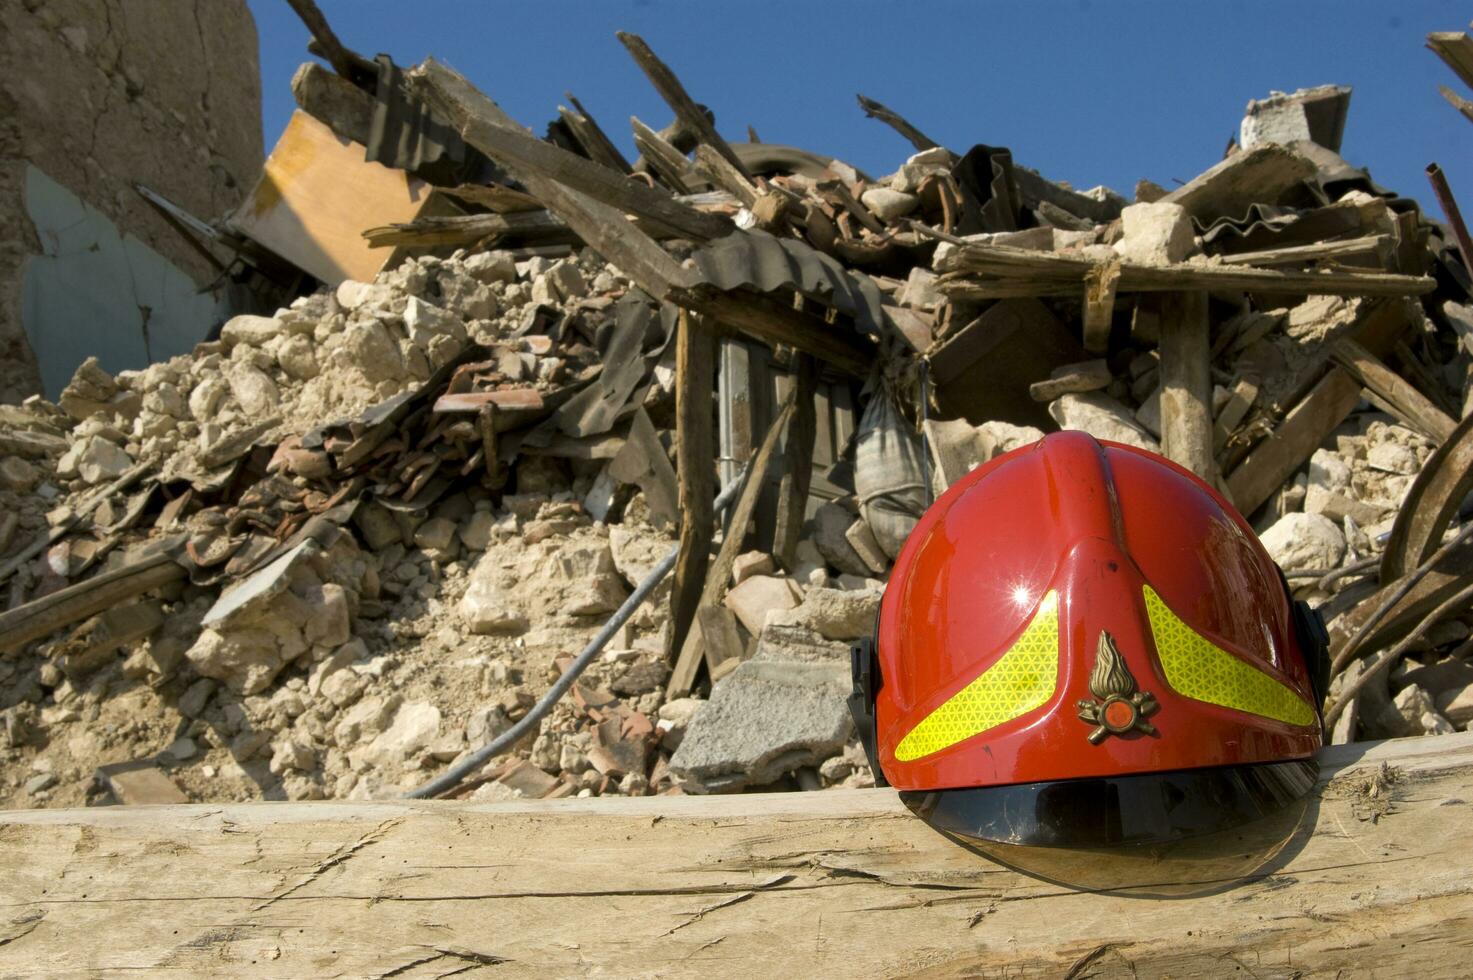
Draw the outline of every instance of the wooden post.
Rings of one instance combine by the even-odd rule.
[[[715,444],[713,418],[714,364],[714,335],[700,316],[681,310],[677,338],[676,373],[676,453],[680,523],[680,542],[671,597],[671,624],[666,655],[673,662],[694,619],[704,581],[714,529],[713,505]]]
[[[777,446],[792,419],[794,403],[791,396],[773,421],[748,468],[743,488],[730,514],[726,534],[716,557],[708,569],[700,598],[700,607],[712,606],[721,601],[726,591],[734,562],[740,551],[746,525],[751,519],[776,454]],[[688,631],[667,686],[666,699],[688,695],[694,685],[703,657],[698,631]]]
[[[1166,294],[1158,299],[1160,315],[1161,432],[1163,454],[1210,483],[1215,483],[1215,465],[1213,451],[1212,389],[1210,373],[1210,347],[1206,292],[1194,291]]]
[[[797,352],[793,362],[795,389],[794,416],[784,448],[784,469],[782,474],[772,552],[785,568],[791,568],[803,525],[810,486],[816,433],[816,406],[817,364],[811,356]]]

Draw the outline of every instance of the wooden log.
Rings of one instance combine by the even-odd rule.
[[[777,448],[787,429],[794,412],[794,400],[791,394],[769,429],[747,468],[744,485],[730,514],[725,535],[717,555],[708,568],[700,599],[700,609],[719,604],[728,588],[733,566],[746,536],[745,530],[755,511],[777,452]],[[666,699],[687,696],[695,684],[702,660],[699,631],[689,631],[686,637],[667,684]]]
[[[1393,415],[1437,444],[1443,443],[1451,434],[1457,423],[1408,382],[1390,369],[1362,346],[1349,339],[1343,339],[1332,345],[1331,355],[1337,363],[1390,408]]]
[[[1158,300],[1161,325],[1160,352],[1161,401],[1160,408],[1162,446],[1163,454],[1208,482],[1215,483],[1212,424],[1212,384],[1210,374],[1210,348],[1207,294],[1202,292],[1166,294]]]
[[[1473,878],[1465,842],[1473,824],[1473,734],[1326,748],[1302,831],[1262,870],[1244,879],[1222,879],[1207,862],[1192,879],[1205,894],[1153,902],[1159,866],[1106,892],[1082,892],[1022,875],[963,850],[912,816],[891,789],[680,797],[527,800],[499,803],[424,801],[249,803],[16,811],[0,815],[0,892],[7,907],[0,934],[6,972],[18,976],[74,974],[184,977],[513,975],[518,977],[751,975],[781,970],[797,977],[1211,977],[1460,976],[1467,973],[1466,938],[1473,923]]]
[[[694,620],[702,592],[715,528],[713,505],[715,477],[714,462],[716,456],[713,414],[715,367],[715,334],[699,316],[682,310],[679,320],[676,359],[676,466],[680,515],[680,540],[671,598],[671,628],[667,636],[666,657],[673,663]]]
[[[710,146],[718,152],[746,179],[751,180],[753,176],[728,144],[719,134],[704,110],[691,98],[678,78],[665,63],[658,58],[643,39],[637,35],[621,31],[616,34],[657,91],[684,125],[698,136],[700,142]]]

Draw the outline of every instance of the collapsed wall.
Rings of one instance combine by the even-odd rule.
[[[221,269],[193,248],[133,188],[140,183],[202,219],[212,219],[236,205],[255,178],[261,164],[260,86],[255,25],[245,0],[213,0],[207,5],[183,0],[8,3],[0,44],[0,223],[6,230],[0,249],[0,401],[15,401],[44,389],[52,398],[89,353],[115,372],[186,351],[204,337],[222,304],[223,292],[195,294],[218,278]]]

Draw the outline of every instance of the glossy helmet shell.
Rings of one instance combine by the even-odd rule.
[[[897,558],[881,607],[875,643],[874,756],[885,780],[902,791],[950,790],[1283,762],[1312,757],[1323,741],[1317,698],[1303,639],[1283,578],[1247,523],[1222,496],[1190,473],[1153,453],[1064,431],[993,460],[960,480],[926,512]],[[1032,706],[1000,721],[985,712],[976,733],[933,740],[920,750],[903,740],[1017,646],[1034,620],[1055,609],[1058,651],[1051,690]],[[1241,709],[1242,699],[1187,680],[1202,640],[1215,647],[1213,667],[1273,694],[1280,709],[1263,713]],[[1104,717],[1117,726],[1137,720],[1091,685],[1106,639],[1125,667],[1141,724],[1099,732]],[[1165,625],[1196,637],[1164,667]]]

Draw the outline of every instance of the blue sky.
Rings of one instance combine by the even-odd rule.
[[[1431,160],[1442,164],[1466,211],[1473,212],[1473,128],[1436,91],[1440,83],[1473,97],[1422,43],[1427,31],[1466,29],[1473,8],[1446,0],[1271,2],[1032,0],[1011,2],[709,2],[689,0],[467,2],[382,0],[317,0],[344,43],[368,56],[385,51],[406,66],[431,54],[453,66],[539,135],[571,90],[632,159],[628,120],[633,114],[659,129],[671,115],[613,35],[617,29],[638,32],[675,71],[695,98],[711,107],[726,138],[743,139],[750,123],[764,142],[787,143],[839,157],[876,175],[890,172],[910,153],[910,147],[881,123],[865,118],[853,99],[857,91],[890,105],[939,142],[961,152],[975,143],[1008,146],[1018,161],[1083,189],[1103,182],[1128,196],[1142,176],[1172,188],[1218,161],[1250,98],[1324,83],[1349,84],[1354,90],[1341,154],[1385,185],[1436,209],[1422,169]],[[288,80],[305,54],[306,32],[284,0],[249,0],[260,35],[266,145],[273,145],[293,107]]]

